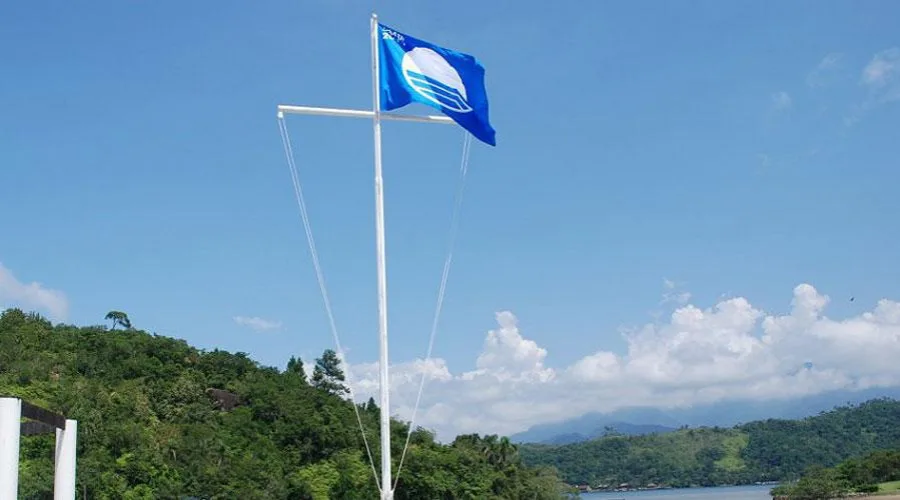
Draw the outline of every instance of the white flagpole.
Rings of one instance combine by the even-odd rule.
[[[412,122],[454,124],[453,120],[446,116],[438,115],[419,116],[380,112],[380,82],[378,26],[377,15],[373,12],[370,25],[371,31],[371,43],[373,91],[373,110],[361,110],[290,105],[278,105],[277,111],[279,120],[283,119],[285,114],[294,114],[362,118],[373,118],[374,131],[375,197],[378,300],[378,323],[380,350],[380,392],[381,466],[382,470],[381,487],[381,500],[393,500],[394,493],[391,475],[390,418],[387,316],[386,272],[383,187],[381,141],[381,119]]]
[[[378,52],[378,30],[377,15],[373,12],[371,19],[373,106],[375,182],[376,239],[378,290],[378,321],[380,345],[380,397],[381,409],[380,413],[381,433],[381,460],[382,478],[381,482],[382,500],[393,500],[391,472],[390,424],[389,392],[387,312],[385,242],[381,139],[379,77],[380,79]]]

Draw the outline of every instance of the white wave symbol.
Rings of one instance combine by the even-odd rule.
[[[407,83],[418,93],[427,99],[445,108],[462,113],[471,112],[473,108],[468,104],[466,89],[457,71],[441,56],[436,52],[428,48],[418,47],[405,53],[402,62],[402,70]]]

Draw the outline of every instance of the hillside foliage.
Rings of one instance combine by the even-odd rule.
[[[789,481],[797,478],[812,466],[832,467],[844,460],[880,450],[900,448],[900,402],[888,399],[875,399],[861,404],[844,406],[801,420],[769,420],[752,422],[729,428],[683,428],[673,432],[638,436],[608,436],[585,442],[559,446],[525,444],[520,449],[525,463],[535,466],[551,466],[557,469],[564,480],[571,484],[586,484],[592,487],[618,486],[624,483],[637,487],[652,484],[675,487],[747,484],[764,481]]]
[[[888,484],[900,481],[900,450],[880,450],[861,457],[848,459],[833,467],[829,468],[814,466],[807,470],[798,481],[778,486],[771,491],[772,496],[780,500],[815,500],[837,498],[852,495],[856,493],[865,494],[875,493],[886,487],[896,490],[898,484]]]
[[[334,351],[324,351],[308,377],[303,361],[293,356],[284,370],[259,365],[242,353],[197,350],[181,340],[150,334],[133,328],[125,313],[107,315],[113,327],[54,325],[38,315],[11,308],[0,315],[0,394],[18,397],[78,421],[77,498],[106,499],[202,498],[207,499],[337,499],[360,500],[378,498],[378,490],[352,404],[346,397],[343,372]],[[414,430],[396,491],[396,499],[470,499],[560,498],[563,487],[552,468],[523,466],[516,446],[497,436],[464,435],[449,444],[439,444],[428,430]],[[53,434],[22,437],[20,471],[20,499],[50,499],[53,485]],[[371,401],[357,406],[378,471],[379,466],[379,408]],[[406,422],[392,421],[392,443],[395,471],[409,427]]]

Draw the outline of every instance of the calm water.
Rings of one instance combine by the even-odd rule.
[[[619,498],[629,500],[657,499],[662,500],[773,500],[769,492],[775,486],[741,486],[735,487],[698,488],[658,490],[631,492],[610,492],[582,493],[581,497],[586,500],[607,500]]]

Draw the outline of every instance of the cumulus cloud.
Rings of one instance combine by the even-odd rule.
[[[20,282],[10,270],[0,263],[0,304],[1,308],[16,307],[46,313],[49,318],[54,321],[63,321],[67,318],[69,306],[67,298],[63,292],[47,288],[37,282],[26,283]]]
[[[628,346],[622,353],[599,349],[560,369],[546,365],[547,350],[524,336],[513,313],[507,311],[496,313],[497,327],[487,333],[473,370],[454,373],[443,359],[418,360],[392,365],[391,379],[392,415],[410,419],[423,373],[427,381],[415,423],[436,430],[440,439],[451,439],[455,434],[471,432],[512,434],[538,423],[562,420],[593,411],[606,411],[635,406],[672,407],[731,399],[766,399],[796,397],[832,390],[900,385],[900,302],[883,299],[871,311],[839,321],[823,315],[830,299],[806,283],[795,287],[790,312],[784,315],[768,314],[741,297],[724,299],[706,310],[690,304],[679,306],[665,322],[648,324],[624,335]],[[377,363],[350,366],[355,397],[361,401],[378,394]],[[572,339],[588,348],[588,339]]]
[[[259,332],[278,329],[282,326],[282,322],[273,321],[258,317],[235,316],[233,319],[239,325],[248,327],[255,331]]]

